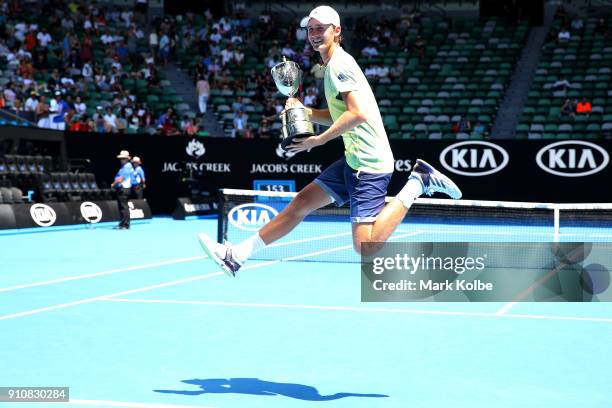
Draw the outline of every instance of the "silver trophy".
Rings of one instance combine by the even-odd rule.
[[[281,137],[281,147],[284,149],[292,143],[293,138],[311,136],[315,134],[313,126],[306,109],[302,107],[294,107],[285,110],[280,116],[282,122]],[[300,87],[302,80],[302,71],[297,63],[292,61],[288,61],[283,56],[283,61],[271,68],[271,74],[279,92],[288,97],[294,97]]]

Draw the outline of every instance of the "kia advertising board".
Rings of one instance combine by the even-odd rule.
[[[388,189],[388,195],[393,196],[403,187],[417,158],[423,159],[448,175],[459,185],[467,199],[543,202],[611,202],[612,193],[600,187],[608,184],[612,175],[608,152],[612,150],[612,141],[606,140],[591,141],[571,140],[558,141],[536,140],[390,140],[395,160],[395,171]],[[98,181],[111,180],[116,172],[115,152],[126,148],[143,158],[143,166],[147,173],[148,189],[144,192],[154,213],[170,214],[175,210],[177,197],[189,197],[194,188],[207,192],[214,197],[220,188],[252,189],[254,180],[288,180],[294,182],[298,191],[318,176],[324,169],[344,154],[341,139],[336,139],[307,153],[287,154],[278,149],[278,141],[271,140],[215,138],[163,137],[135,135],[127,139],[119,136],[74,135],[68,134],[67,144],[70,157],[90,158],[95,164]]]

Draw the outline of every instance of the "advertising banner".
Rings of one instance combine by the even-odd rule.
[[[86,201],[84,202],[47,203],[5,204],[0,204],[0,229],[25,228],[60,226],[79,224],[95,224],[101,222],[113,222],[120,219],[117,201]],[[129,205],[131,219],[149,219],[153,216],[146,200],[130,200]]]
[[[207,192],[214,196],[219,188],[253,189],[255,185],[270,190],[287,191],[287,185],[294,185],[298,191],[319,175],[325,168],[344,154],[341,139],[334,140],[307,153],[302,153],[292,156],[283,151],[276,140],[147,136],[141,135],[122,135],[68,134],[67,139],[68,155],[72,158],[88,158],[93,161],[99,184],[110,183],[119,168],[119,163],[115,157],[120,150],[128,149],[131,154],[141,157],[147,176],[147,187],[145,194],[154,213],[173,213],[178,197],[194,197],[201,192]],[[458,141],[454,140],[390,140],[395,159],[395,170],[387,195],[395,195],[405,183],[417,158],[425,160],[452,178],[461,188],[467,199],[486,200],[572,203],[579,202],[612,202],[612,192],[603,186],[607,185],[612,175],[609,153],[612,149],[612,140],[589,141],[579,140],[550,141],[542,140]]]

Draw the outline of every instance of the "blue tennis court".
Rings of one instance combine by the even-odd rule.
[[[217,271],[213,263],[205,259],[194,236],[202,231],[216,237],[217,223],[214,219],[179,221],[159,217],[122,232],[107,227],[3,232],[0,236],[2,271],[0,275],[1,386],[70,386],[70,405],[104,407],[283,407],[517,407],[612,407],[611,367],[612,309],[611,303],[361,303],[359,264],[311,262],[315,254],[351,251],[348,224],[336,231],[322,223],[307,226],[316,233],[305,241],[289,237],[280,243],[289,248],[298,247],[287,260],[252,261],[233,280]],[[550,227],[413,223],[402,223],[394,238],[400,240],[437,241],[485,240],[504,241],[552,240]],[[562,231],[561,240],[612,241],[612,228],[576,227]],[[19,407],[37,407],[43,404],[20,403]]]

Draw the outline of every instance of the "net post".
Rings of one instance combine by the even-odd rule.
[[[225,195],[223,189],[220,189],[216,192],[218,193],[217,198],[217,214],[218,218],[217,223],[217,243],[223,243],[224,237],[225,226],[224,225],[225,221],[224,217],[225,205]]]
[[[553,239],[554,237],[554,242],[559,242],[560,224],[560,211],[559,207],[555,205],[553,208],[554,222],[554,234]]]

